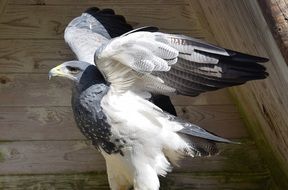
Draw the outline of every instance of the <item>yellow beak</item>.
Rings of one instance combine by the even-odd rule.
[[[49,71],[48,77],[49,81],[52,77],[57,76],[64,77],[68,78],[72,80],[75,80],[75,77],[72,75],[71,74],[67,69],[65,65],[65,63],[61,64],[53,68]]]
[[[55,67],[50,70],[48,76],[49,81],[52,77],[57,76],[63,76],[63,73],[61,67],[62,69],[62,65],[59,65]]]

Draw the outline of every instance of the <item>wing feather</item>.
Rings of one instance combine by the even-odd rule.
[[[149,83],[149,88],[145,87],[144,83],[136,88],[142,88],[142,90],[150,90],[150,92],[159,92],[162,94],[169,94],[174,93],[191,96],[196,96],[203,92],[216,90],[222,88],[242,84],[250,80],[264,79],[268,76],[264,67],[257,62],[265,62],[269,59],[249,55],[226,49],[189,37],[181,35],[168,34],[157,32],[149,32],[145,31],[145,27],[130,32],[112,40],[104,46],[98,49],[95,54],[95,60],[99,68],[102,69],[102,63],[112,58],[114,63],[121,64],[131,69],[131,76],[134,76],[136,83],[131,83],[131,86],[135,87],[135,84],[139,85],[146,75],[152,75],[156,76],[162,80],[163,84],[175,90],[164,91],[159,89],[159,84],[156,80],[153,88],[153,83]],[[148,26],[146,30],[152,30]]]
[[[176,64],[172,65],[170,71],[164,74],[160,72],[152,73],[163,79],[165,83],[176,89],[176,92],[183,95],[196,96],[203,92],[209,91],[236,85],[242,84],[250,80],[264,79],[269,75],[265,72],[266,68],[257,62],[267,62],[269,59],[245,54],[222,48],[216,46],[197,39],[181,35],[162,34],[158,32],[156,35],[158,40],[170,45],[179,51],[178,60]],[[190,85],[195,86],[193,90]],[[178,83],[185,83],[186,85],[180,84]]]

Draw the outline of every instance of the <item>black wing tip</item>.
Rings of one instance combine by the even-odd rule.
[[[159,31],[159,28],[154,26],[146,26],[144,27],[143,27],[139,30],[137,31],[144,31],[155,32]]]
[[[230,55],[233,60],[238,61],[249,62],[253,62],[264,63],[269,61],[269,59],[265,57],[256,56],[243,53],[227,49],[224,50]]]
[[[96,15],[100,14],[115,15],[115,13],[113,9],[105,8],[107,9],[101,9],[97,7],[91,7],[87,9],[83,12],[86,13],[87,13],[93,16]]]
[[[101,10],[97,7],[91,7],[87,9],[83,12],[90,14],[91,15],[96,13]]]
[[[156,32],[160,29],[159,28],[152,26],[146,26],[138,28],[137,28],[128,32],[124,34],[123,35],[123,36],[127,36],[128,35],[136,32],[140,32],[141,30],[141,32],[145,31],[152,32]]]
[[[133,30],[133,27],[129,24],[127,22],[124,16],[120,15],[117,15],[113,9],[108,9],[110,8],[104,9],[100,9],[97,7],[91,7],[87,9],[86,9],[85,13],[89,14],[92,16],[102,24],[112,38],[117,37],[129,31]]]
[[[245,82],[253,80],[259,80],[267,78],[269,74],[266,70],[265,66],[255,61],[253,62],[249,61],[241,61],[228,57],[224,57],[219,60],[219,63],[224,70],[223,74],[222,76],[223,80],[227,80],[233,82],[245,83]]]
[[[267,79],[265,78],[269,77],[269,73],[265,71],[263,71],[263,72],[257,75],[256,75],[254,80],[258,80]]]
[[[259,57],[257,58],[261,61],[257,61],[260,63],[265,63],[269,61],[270,61],[270,59],[265,57]]]

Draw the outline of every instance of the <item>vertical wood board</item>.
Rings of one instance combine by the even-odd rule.
[[[267,80],[252,82],[240,87],[234,88],[233,93],[237,99],[238,103],[242,108],[247,120],[254,121],[249,123],[259,123],[259,126],[250,126],[250,128],[259,127],[258,130],[251,129],[254,133],[255,138],[259,141],[259,137],[263,138],[261,142],[265,140],[272,149],[272,156],[269,148],[265,146],[261,148],[264,144],[258,143],[269,163],[275,175],[275,179],[282,181],[284,186],[287,181],[288,174],[287,171],[288,166],[287,162],[288,158],[288,130],[287,126],[288,122],[288,93],[287,88],[288,80],[288,68],[266,23],[259,6],[256,0],[250,1],[227,0],[221,1],[209,1],[205,0],[200,2],[216,39],[219,44],[225,47],[263,56],[269,56],[270,62],[265,64],[270,75]],[[280,165],[276,170],[275,165],[275,159]]]

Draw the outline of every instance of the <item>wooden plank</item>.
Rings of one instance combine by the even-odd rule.
[[[287,64],[288,64],[288,1],[286,0],[258,0],[258,2],[262,9],[262,11],[273,35],[278,45]]]
[[[260,190],[271,189],[271,181],[266,173],[260,173],[256,175],[250,175],[246,176],[242,175],[232,175],[224,177],[220,175],[207,174],[205,175],[189,173],[178,173],[174,174],[169,174],[167,178],[161,178],[161,190],[171,190],[175,189],[194,190],[217,190],[221,189],[238,190]],[[106,190],[110,189],[109,188],[106,174],[84,174],[54,175],[28,175],[0,176],[0,188],[7,190],[22,190],[24,186],[26,190],[27,189],[39,189],[44,190],[59,189],[63,190],[80,189],[90,190],[88,189]]]
[[[75,123],[71,107],[58,107],[0,107],[0,141],[9,141],[38,140],[71,140],[80,139],[84,140],[85,138],[80,132]],[[208,130],[226,138],[234,139],[237,138],[247,137],[247,133],[240,119],[237,111],[233,105],[225,105],[227,106],[219,105],[213,106],[200,106],[176,107],[178,113],[180,117],[185,118],[194,123]]]
[[[48,74],[0,74],[0,106],[70,106],[70,100],[72,83],[70,80],[56,77],[51,79],[49,82],[48,78]],[[184,105],[186,101],[186,105],[201,105],[218,104],[218,105],[230,103],[230,99],[227,99],[227,94],[223,91],[217,93],[206,93],[198,97],[179,100],[179,98],[174,99],[175,101],[175,105]]]
[[[48,73],[50,69],[57,65],[58,65],[65,61],[75,59],[73,54],[69,47],[65,44],[64,40],[1,40],[0,47],[0,73],[4,74],[11,73]]]
[[[0,175],[19,174],[39,174],[44,173],[48,174],[63,173],[92,172],[105,172],[105,166],[104,159],[92,145],[86,141],[79,141],[34,141],[4,142],[0,143]],[[175,167],[174,172],[211,172],[220,173],[225,172],[233,174],[251,174],[261,172],[266,172],[267,170],[259,155],[255,145],[248,141],[247,141],[240,145],[222,144],[218,145],[221,152],[218,156],[203,158],[189,158],[185,159],[180,162],[180,167]]]
[[[238,111],[234,105],[212,105],[214,106],[206,105],[201,106],[188,106],[176,107],[177,112],[179,117],[184,118],[193,123],[213,133],[225,138],[239,138],[248,137],[247,131],[241,119]]]
[[[109,190],[109,187],[107,177],[105,174],[66,174],[62,175],[22,175],[4,176],[0,176],[0,189],[11,190],[20,190],[27,189],[36,190],[34,189],[43,190],[88,190],[92,189],[99,190]]]
[[[288,135],[287,130],[288,116],[288,98],[287,94],[288,76],[288,68],[263,16],[260,8],[256,0],[252,1],[209,1],[205,0],[200,2],[215,36],[218,42],[223,46],[230,48],[248,52],[259,55],[268,55],[271,61],[265,64],[270,74],[269,78],[263,81],[253,82],[232,91],[238,103],[241,107],[246,120],[263,154],[266,158],[276,182],[282,185],[282,189],[287,189],[288,185],[287,181],[288,177]],[[215,19],[218,18],[229,18],[229,22],[225,19]]]
[[[253,141],[241,139],[241,145],[221,144],[217,144],[220,151],[219,155],[209,157],[205,157],[187,158],[180,161],[180,167],[175,167],[173,171],[178,172],[218,172],[220,173],[225,172],[233,174],[248,173],[260,172],[264,172],[268,171],[266,165],[263,161]]]
[[[171,100],[174,105],[180,106],[199,105],[218,105],[222,104],[225,105],[229,105],[234,104],[232,101],[227,89],[221,89],[223,90],[218,90],[216,91],[203,93],[196,97],[180,96],[175,96],[171,97]]]
[[[82,172],[101,171],[105,171],[105,167],[104,160],[93,147],[89,145],[86,141],[36,141],[24,142],[4,142],[0,143],[1,160],[0,165],[0,175],[7,174],[25,174],[48,173],[65,173]]]
[[[160,189],[164,190],[181,189],[191,190],[191,189],[195,190],[199,189],[204,190],[222,190],[226,189],[233,190],[258,190],[273,189],[270,187],[274,187],[275,184],[272,184],[271,179],[269,179],[269,174],[264,172],[265,173],[261,173],[249,175],[250,174],[242,175],[234,175],[224,174],[216,175],[206,174],[202,175],[198,173],[172,174],[168,175],[168,178],[164,179],[162,183]]]
[[[5,13],[0,20],[0,39],[62,39],[64,30],[69,21],[76,16],[77,16],[87,7],[79,6],[67,6],[63,7],[53,6],[34,6],[8,5]],[[162,30],[171,32],[192,33],[196,37],[201,37],[209,35],[200,26],[201,23],[196,19],[197,12],[193,10],[189,9],[189,7],[185,5],[175,5],[172,10],[170,5],[161,4],[163,5],[144,5],[140,6],[124,5],[111,6],[116,12],[125,16],[130,24],[131,24],[135,27],[150,25],[159,26]]]
[[[116,0],[97,0],[97,2],[94,1],[96,0],[87,0],[83,1],[79,0],[64,0],[60,1],[56,0],[28,0],[24,1],[18,0],[10,0],[8,4],[15,5],[37,5],[41,6],[50,5],[55,5],[59,6],[59,5],[63,6],[70,5],[75,5],[79,6],[80,5],[91,6],[116,5],[126,4],[127,5],[139,5],[152,4],[156,5],[161,4],[172,5],[183,4],[187,4],[187,0],[147,0],[143,1],[127,0],[120,0],[122,1]]]
[[[8,1],[9,0],[1,0],[0,3],[0,18],[5,11]]]
[[[85,138],[77,127],[75,122],[71,107],[0,107],[0,141],[12,141],[35,140],[65,140],[80,139],[84,140]]]
[[[11,75],[0,74],[0,91],[1,89],[0,98],[0,105],[3,106],[56,106],[65,106],[70,105],[71,87],[71,81],[58,78],[52,79],[50,82],[48,79],[48,74],[37,74],[33,75],[25,74],[9,74]]]

